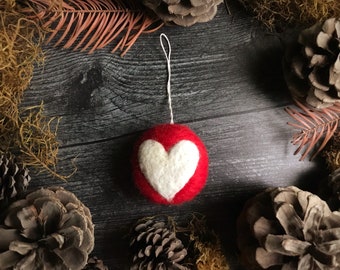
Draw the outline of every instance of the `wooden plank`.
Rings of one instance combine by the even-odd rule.
[[[124,269],[126,257],[121,254],[124,245],[128,239],[120,238],[127,233],[127,228],[139,218],[159,214],[175,216],[187,216],[191,213],[198,212],[207,215],[209,221],[225,240],[226,250],[235,250],[235,220],[246,198],[270,186],[300,185],[300,181],[313,183],[317,176],[321,178],[323,171],[314,164],[307,161],[303,162],[298,162],[296,157],[292,155],[293,148],[289,143],[291,128],[285,125],[286,116],[281,107],[256,112],[255,116],[253,112],[193,122],[189,126],[195,130],[206,144],[210,157],[210,175],[205,188],[199,196],[194,200],[181,206],[164,206],[156,205],[143,198],[136,189],[131,178],[131,169],[129,161],[133,144],[139,134],[135,134],[100,142],[96,142],[61,148],[60,156],[67,159],[77,156],[78,171],[64,187],[74,192],[91,210],[96,228],[96,235],[97,241],[95,253],[101,256],[114,269]],[[39,176],[34,178],[36,186],[56,184],[55,180],[46,180],[43,176]],[[64,171],[70,170],[69,161],[61,162]]]
[[[51,48],[47,49],[46,66],[36,70],[29,93],[25,98],[25,104],[35,104],[41,100],[45,102],[47,114],[62,116],[60,140],[65,145],[105,139],[135,132],[151,125],[169,121],[166,91],[166,62],[159,43],[159,32],[141,37],[130,52],[123,59],[116,54],[108,54],[106,50],[90,55]],[[255,39],[251,39],[252,31],[250,18],[244,18],[244,14],[237,13],[232,17],[227,15],[221,4],[219,14],[213,21],[188,28],[166,27],[162,31],[169,36],[172,46],[172,96],[176,122],[187,122],[276,106],[288,103],[289,97],[284,85],[280,69],[281,51],[279,40],[275,37],[261,34]]]

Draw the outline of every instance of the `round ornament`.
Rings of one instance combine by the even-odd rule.
[[[170,81],[171,77],[171,68],[170,64],[171,48],[169,40],[165,34],[160,34],[160,43],[167,60],[168,78],[167,84],[168,102],[170,114],[170,123],[158,125],[146,131],[135,144],[132,161],[133,165],[133,174],[136,186],[140,189],[141,193],[156,203],[165,204],[179,204],[191,200],[201,191],[205,184],[208,174],[208,156],[206,148],[201,140],[191,129],[184,125],[174,124],[172,106]],[[163,43],[163,37],[166,41],[168,46],[168,53]]]
[[[179,204],[191,200],[201,191],[205,184],[208,174],[208,156],[206,148],[201,140],[191,129],[184,125],[170,123],[158,125],[144,132],[135,145],[133,153],[133,174],[136,185],[144,196],[157,203],[164,204]]]

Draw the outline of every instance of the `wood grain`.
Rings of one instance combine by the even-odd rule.
[[[298,157],[293,156],[294,147],[289,143],[294,130],[285,123],[290,119],[282,109],[291,103],[281,72],[281,59],[283,51],[282,37],[269,33],[257,26],[249,15],[245,14],[239,5],[231,4],[232,16],[226,13],[224,6],[220,5],[218,14],[213,21],[188,28],[166,27],[161,30],[169,37],[172,47],[172,85],[175,122],[187,124],[202,138],[208,149],[210,160],[209,177],[205,189],[195,200],[180,206],[161,206],[152,204],[141,196],[133,185],[129,161],[133,144],[141,132],[154,125],[169,121],[166,91],[166,62],[159,43],[160,32],[142,36],[124,58],[105,49],[89,55],[56,48],[46,47],[46,65],[36,69],[31,85],[24,98],[24,105],[35,105],[44,102],[47,115],[62,117],[58,135],[60,142],[60,171],[67,173],[73,170],[70,161],[76,156],[77,173],[65,184],[44,174],[33,175],[33,187],[61,184],[77,195],[91,210],[96,228],[96,245],[94,254],[103,259],[110,269],[127,269],[128,262],[126,254],[129,226],[139,218],[159,214],[187,217],[193,212],[205,213],[210,224],[220,235],[233,269],[241,269],[237,261],[235,221],[246,199],[268,186],[296,185],[307,188],[326,174],[317,163],[306,161],[298,163]]]

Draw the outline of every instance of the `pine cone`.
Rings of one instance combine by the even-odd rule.
[[[28,194],[24,199],[16,201],[8,207],[3,223],[0,227],[0,269],[9,269],[40,270],[45,269],[78,270],[83,268],[86,264],[88,258],[88,254],[92,251],[94,244],[94,230],[89,209],[81,203],[74,194],[59,187],[50,187],[52,188],[41,189]]]
[[[21,164],[16,162],[15,158],[11,157],[7,157],[4,155],[0,155],[0,202],[6,204],[10,199],[22,194],[25,192],[30,181],[29,170]]]
[[[88,259],[87,264],[83,270],[108,270],[107,266],[105,266],[102,260],[100,260],[96,257],[92,257]]]
[[[205,22],[209,21],[213,19],[217,12],[217,8],[218,4],[222,3],[222,0],[143,0],[143,4],[147,7],[154,11],[163,21],[167,23],[171,23],[182,26],[190,26],[198,22]]]
[[[322,23],[318,23],[309,28],[302,31],[298,38],[298,43],[290,47],[287,51],[284,61],[284,71],[287,84],[289,89],[294,97],[305,99],[307,103],[317,108],[322,108],[330,106],[336,102],[340,102],[340,46],[339,42],[340,34],[340,19],[331,18]]]
[[[176,238],[176,233],[164,222],[153,219],[139,220],[135,226],[130,244],[131,252],[133,255],[131,270],[164,270],[187,270],[189,269],[179,264],[187,256],[187,251],[184,247],[180,239]]]
[[[251,269],[296,269],[323,270],[340,269],[340,212],[331,212],[327,204],[315,195],[299,189],[295,187],[289,187],[285,188],[275,188],[269,189],[259,194],[247,202],[238,220],[238,245],[241,252],[241,259],[243,263]]]

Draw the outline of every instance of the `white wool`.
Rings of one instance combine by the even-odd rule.
[[[169,201],[173,199],[177,193],[181,190],[194,174],[197,167],[200,155],[197,146],[192,142],[188,140],[181,140],[170,149],[167,153],[161,143],[150,139],[143,142],[140,146],[138,156],[140,169],[152,187],[162,196]]]

